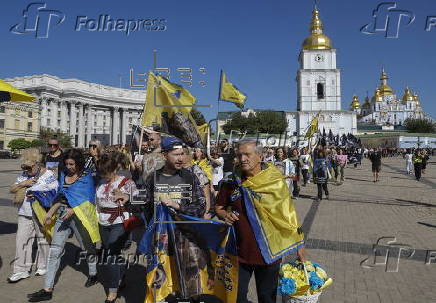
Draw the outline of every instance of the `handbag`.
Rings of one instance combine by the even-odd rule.
[[[123,224],[125,232],[130,232],[136,228],[145,225],[144,221],[140,216],[134,215],[129,212],[129,214],[130,214],[128,219],[125,219],[124,213],[121,205],[119,205],[119,213],[123,220]],[[118,189],[121,190],[121,189],[126,183],[129,179],[127,178],[123,178],[123,179],[118,186]]]

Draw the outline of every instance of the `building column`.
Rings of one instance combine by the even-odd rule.
[[[67,124],[68,118],[68,108],[66,102],[61,100],[60,103],[61,117],[60,126],[60,130],[63,132],[67,133],[69,132]]]
[[[44,97],[42,97],[40,101],[40,127],[45,128],[47,127],[47,99]]]
[[[59,101],[55,99],[51,99],[50,103],[51,113],[52,111],[51,117],[51,121],[52,129],[58,129],[60,126],[57,124],[58,118],[57,114],[58,110],[57,101]]]
[[[111,144],[114,145],[118,144],[119,140],[118,139],[120,120],[119,111],[119,107],[113,107],[112,122],[112,129]]]
[[[121,138],[120,143],[122,144],[126,144],[127,127],[128,127],[126,111],[128,109],[123,108],[122,110],[121,108],[121,132],[120,136]]]
[[[70,135],[72,138],[72,145],[77,148],[75,139],[76,131],[76,101],[74,100],[72,100],[68,103],[70,103]]]
[[[92,139],[93,130],[94,126],[94,116],[92,110],[92,108],[90,104],[88,104],[87,109],[87,141],[89,142],[85,142],[85,145],[89,143]]]
[[[83,103],[79,103],[79,114],[78,123],[79,121],[78,130],[78,147],[82,148],[83,146],[84,148],[85,132],[84,113],[84,105]]]

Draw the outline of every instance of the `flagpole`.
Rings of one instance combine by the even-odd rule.
[[[218,120],[220,109],[220,98],[222,86],[222,77],[223,71],[221,68],[220,73],[220,78],[217,102],[217,111],[218,109],[217,116],[217,133],[216,144],[218,144],[219,136],[219,118]]]

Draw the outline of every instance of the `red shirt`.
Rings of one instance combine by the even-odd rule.
[[[268,265],[263,258],[247,215],[245,204],[243,203],[242,196],[233,202],[232,202],[230,198],[233,192],[239,188],[234,184],[222,183],[217,199],[216,205],[224,207],[224,209],[231,207],[231,211],[235,211],[239,213],[239,220],[234,223],[234,226],[236,231],[238,255],[239,262],[252,265]],[[281,259],[280,259],[271,264],[276,264],[281,262]]]

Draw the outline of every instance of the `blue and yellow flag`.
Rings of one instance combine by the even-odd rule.
[[[263,258],[266,263],[270,264],[288,255],[304,245],[304,235],[298,223],[297,215],[294,206],[284,175],[273,165],[269,163],[268,168],[242,182],[239,177],[232,175],[222,180],[222,182],[229,182],[239,186],[239,191],[246,209],[248,218],[261,252]]]
[[[244,93],[243,93],[233,84],[229,81],[228,80],[226,74],[222,71],[221,70],[220,83],[219,100],[224,101],[231,102],[241,109],[244,108],[245,101],[247,97]]]
[[[31,101],[35,101],[36,99],[35,97],[23,91],[16,88],[10,84],[2,80],[0,80],[0,102],[13,101],[23,101],[27,102]]]
[[[214,296],[226,303],[235,303],[237,298],[238,278],[238,262],[234,229],[218,221],[202,219],[184,215],[178,215],[183,222],[176,223],[170,214],[167,206],[157,205],[155,211],[155,215],[148,225],[147,229],[139,245],[139,251],[146,255],[148,261],[146,281],[147,286],[145,303],[163,302],[170,294],[180,299],[186,299],[194,293],[206,296]],[[183,248],[186,244],[181,239],[186,231],[190,234],[189,241],[192,241],[189,250],[184,253]],[[180,246],[180,242],[185,244]]]
[[[68,202],[69,206],[73,209],[75,214],[88,232],[93,243],[99,242],[100,238],[98,220],[95,203],[95,190],[94,181],[92,175],[88,173],[79,178],[79,179],[67,188],[63,188],[64,180],[65,178],[64,173],[61,173],[59,192],[64,194]]]
[[[54,226],[56,219],[56,215],[53,216],[51,224],[46,225],[44,221],[48,211],[52,205],[53,202],[57,194],[58,186],[58,182],[56,177],[52,174],[51,176],[44,178],[43,182],[38,182],[32,186],[27,190],[27,194],[32,194],[34,198],[29,198],[33,211],[41,227],[41,229],[48,242],[50,242],[52,238],[53,234]]]

